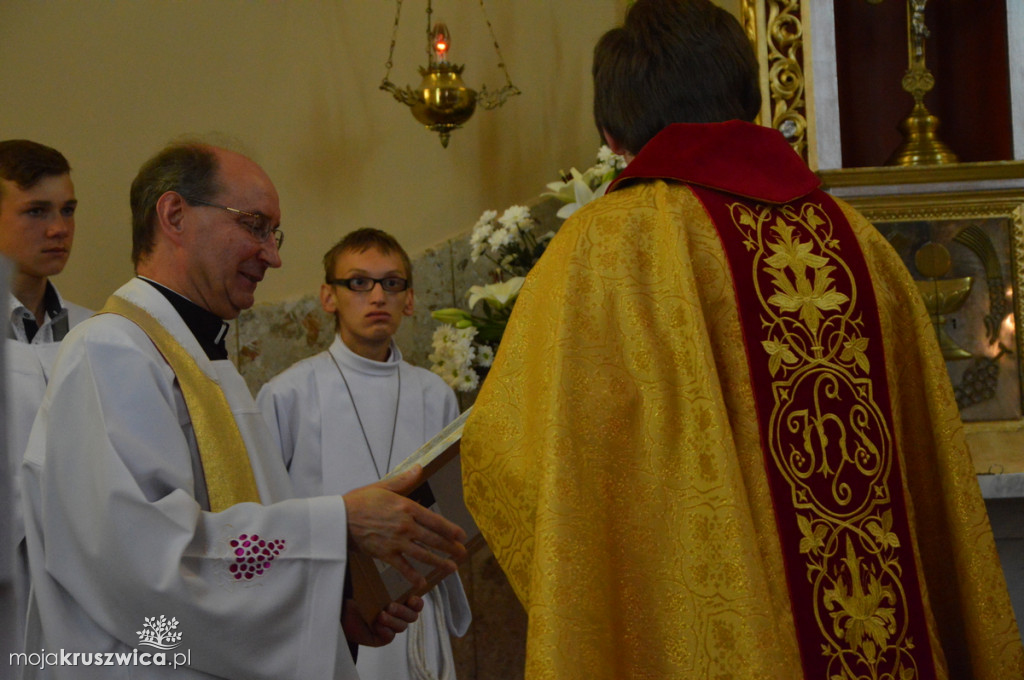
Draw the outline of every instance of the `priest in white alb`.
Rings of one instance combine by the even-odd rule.
[[[293,500],[289,480],[254,400],[224,350],[225,322],[253,304],[256,286],[269,268],[281,266],[278,194],[266,173],[248,157],[195,142],[168,147],[144,165],[132,186],[133,258],[138,276],[113,294],[103,311],[68,334],[28,445],[23,472],[28,550],[34,589],[30,604],[26,653],[62,650],[52,663],[22,668],[27,678],[209,678],[327,680],[358,678],[348,643],[382,644],[416,618],[421,601],[393,604],[367,627],[347,604],[344,588],[348,550],[363,550],[417,579],[407,557],[455,570],[455,562],[426,549],[434,548],[457,560],[465,555],[462,530],[397,493],[418,485],[417,475],[335,496]],[[187,663],[187,667],[140,665],[144,653],[155,653],[153,638],[168,648],[165,659]]]

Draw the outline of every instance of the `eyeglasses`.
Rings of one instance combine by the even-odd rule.
[[[278,227],[272,226],[270,218],[263,214],[250,212],[188,197],[184,197],[189,204],[218,208],[239,215],[244,219],[238,219],[239,224],[248,231],[261,243],[265,242],[272,234],[277,248],[280,249],[283,242],[283,231]]]
[[[340,279],[333,279],[327,280],[327,284],[344,286],[350,290],[358,292],[367,292],[372,290],[376,284],[380,283],[382,290],[388,293],[395,293],[402,292],[408,289],[409,283],[407,279],[395,276],[378,279],[363,276]]]

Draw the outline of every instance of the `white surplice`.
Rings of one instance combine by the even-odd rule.
[[[144,634],[159,617],[173,618],[182,639],[168,658],[187,652],[191,667],[57,665],[24,669],[28,678],[203,678],[347,680],[357,677],[339,622],[346,564],[346,511],[341,497],[292,499],[287,474],[249,390],[230,361],[210,361],[171,304],[150,284],[135,278],[115,293],[149,311],[223,389],[246,446],[262,503],[241,503],[219,513],[209,512],[205,484],[189,415],[171,369],[142,330],[123,317],[102,314],[79,325],[64,341],[26,451],[23,472],[27,539],[33,588],[29,611],[27,652],[159,652],[143,643]],[[251,556],[259,555],[250,578],[236,578]]]
[[[458,404],[453,392],[439,376],[403,361],[397,345],[392,341],[389,359],[381,363],[354,354],[337,335],[330,349],[297,363],[263,386],[257,400],[283,453],[297,496],[340,494],[378,480],[459,415]],[[472,619],[459,575],[453,574],[427,595],[419,620],[386,647],[359,649],[357,667],[363,679],[403,680],[420,678],[411,665],[430,671],[426,677],[453,678],[450,638],[436,620],[440,604],[449,634],[462,636]]]
[[[54,286],[53,290],[62,310],[52,319],[48,314],[31,340],[27,337],[23,323],[23,316],[31,314],[15,296],[9,295],[10,314],[6,317],[9,321],[5,342],[5,359],[6,395],[5,426],[8,450],[12,459],[14,499],[10,511],[12,546],[15,556],[13,577],[15,604],[15,637],[20,650],[29,590],[29,581],[23,517],[21,509],[19,471],[31,428],[42,400],[60,345],[54,338],[54,327],[66,317],[68,329],[72,328],[92,315],[92,311],[62,299]]]

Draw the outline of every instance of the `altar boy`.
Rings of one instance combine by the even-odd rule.
[[[319,296],[323,309],[336,318],[336,336],[329,350],[299,362],[268,382],[257,395],[259,404],[279,444],[297,496],[337,495],[382,478],[459,414],[454,392],[435,374],[405,362],[393,338],[404,316],[413,314],[412,266],[406,252],[392,236],[378,229],[363,228],[349,233],[324,255],[325,280]],[[453,574],[427,595],[419,620],[386,647],[360,649],[356,665],[361,677],[394,680],[455,677],[449,634],[464,635],[471,618],[465,594],[457,574]]]

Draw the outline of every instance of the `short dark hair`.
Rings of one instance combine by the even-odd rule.
[[[22,139],[0,141],[0,179],[12,182],[21,189],[26,190],[34,186],[45,177],[58,176],[70,173],[71,168],[66,158],[57,150],[39,143]],[[3,190],[0,185],[0,198]]]
[[[751,43],[734,15],[706,0],[636,0],[629,10],[623,26],[604,33],[595,47],[592,71],[594,82],[594,116],[599,131],[605,131],[634,155],[662,129],[673,123],[708,123],[739,119],[752,122],[759,112],[761,104],[758,63]]]
[[[386,232],[373,228],[362,228],[351,232],[338,241],[323,257],[323,263],[325,274],[325,282],[330,282],[334,277],[334,267],[339,256],[344,252],[352,252],[361,253],[371,248],[375,248],[385,255],[396,253],[400,256],[405,269],[406,277],[411,289],[413,275],[411,262],[409,256],[395,238]]]
[[[174,191],[191,200],[208,201],[221,191],[218,175],[219,165],[214,149],[208,145],[197,142],[183,142],[167,146],[144,164],[133,181],[130,190],[130,201],[132,216],[132,263],[137,266],[144,257],[152,252],[155,242],[155,215],[157,201],[165,192]]]

